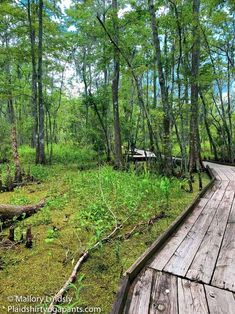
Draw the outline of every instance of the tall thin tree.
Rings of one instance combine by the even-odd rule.
[[[112,84],[112,95],[113,105],[114,127],[115,149],[115,165],[118,169],[122,167],[122,158],[121,131],[120,127],[119,108],[119,98],[118,91],[119,87],[120,65],[120,54],[118,49],[115,45],[113,48],[113,60],[114,68]],[[118,17],[118,5],[117,0],[112,0],[113,17],[113,21],[114,39],[117,45],[118,45],[119,40]]]
[[[45,159],[45,144],[44,137],[45,133],[44,126],[44,112],[43,91],[43,38],[43,0],[39,0],[39,29],[38,50],[38,116],[39,114],[38,121],[38,144],[36,147],[37,151],[36,152],[36,162],[42,164],[44,164],[46,160]]]

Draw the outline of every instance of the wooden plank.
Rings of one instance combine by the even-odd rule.
[[[212,188],[207,191],[203,197],[203,198],[208,199],[209,199],[214,195],[215,191],[219,188],[221,183],[226,181],[218,181],[216,180]]]
[[[134,284],[134,288],[132,293],[131,294],[131,298],[129,302],[128,302],[126,306],[125,313],[134,314],[139,314],[148,313],[151,292],[151,288],[153,276],[153,270],[146,268]]]
[[[179,314],[207,314],[209,313],[205,294],[204,289],[202,284],[179,278],[178,279],[178,298],[179,310]]]
[[[228,219],[228,223],[235,223],[235,199],[232,205],[232,208]]]
[[[212,280],[212,285],[222,288],[232,290],[230,291],[235,291],[235,266],[234,268],[235,260],[235,224],[233,223],[228,223],[222,244],[222,248],[221,248]]]
[[[220,183],[218,189],[223,190],[227,190],[227,188],[230,182],[228,181],[220,181]]]
[[[196,221],[190,230],[185,238],[177,249],[174,254],[164,268],[165,271],[178,275],[185,276],[186,273],[200,245],[205,235],[216,212],[217,207],[218,207],[220,202],[223,197],[224,191],[222,190],[217,190],[213,196],[210,200],[206,205]]]
[[[235,193],[235,181],[230,181],[228,186],[227,189],[227,190],[234,191]]]
[[[216,180],[221,181],[222,179],[214,168],[211,168],[211,170],[216,179]]]
[[[212,180],[205,186],[196,198],[183,212],[167,229],[150,247],[150,248],[143,253],[140,257],[127,271],[124,275],[128,276],[128,283],[124,280],[120,286],[119,291],[124,291],[124,293],[118,293],[117,298],[115,304],[122,305],[113,308],[117,311],[112,313],[119,314],[123,313],[122,309],[124,304],[126,303],[127,295],[129,288],[130,284],[143,268],[150,259],[163,245],[177,229],[181,224],[189,215],[195,208],[207,191],[212,188],[215,182],[215,178],[212,173],[209,167],[207,167],[207,171]]]
[[[215,314],[234,314],[235,310],[235,302],[233,294],[234,293],[224,290],[211,286],[205,285],[206,297],[208,302],[209,312]]]
[[[215,265],[219,251],[223,237],[227,223],[234,197],[234,192],[230,191],[226,191],[222,200],[206,234],[200,246],[186,275],[186,277],[195,280],[204,282],[209,283],[211,279]]]
[[[220,170],[222,170],[224,174],[228,177],[229,181],[234,181],[235,179],[235,174],[231,169],[230,167],[224,167]]]
[[[213,171],[217,173],[217,176],[219,176],[221,180],[230,180],[231,176],[232,176],[231,167],[225,165],[213,164],[212,163],[210,164],[209,165],[212,170]]]
[[[157,239],[137,260],[126,272],[130,277],[131,282],[135,277],[143,268],[146,264],[153,256],[165,243],[170,237],[177,229],[186,218],[195,208],[200,201],[200,200],[207,191],[209,189],[214,185],[215,179],[213,178],[203,189],[196,198],[182,213],[167,229],[162,235],[157,238]]]
[[[228,189],[228,185],[232,182],[228,181],[215,181],[215,183],[212,188],[213,189],[208,190],[204,197],[205,198],[210,198],[214,195],[215,191],[219,189],[222,190],[226,190]]]
[[[125,301],[129,290],[130,284],[129,276],[127,275],[123,277],[121,282],[119,291],[118,291],[115,303],[113,305],[112,310],[110,314],[119,314],[123,313],[123,312],[125,305]]]
[[[156,255],[150,265],[150,267],[151,267],[157,270],[162,270],[174,253],[177,248],[183,240],[197,219],[208,201],[207,199],[202,198],[199,203],[191,214],[174,234],[168,240],[162,249]]]
[[[221,167],[216,167],[212,169],[216,169],[215,170],[220,177],[222,179],[220,180],[229,181],[229,179],[226,175]]]
[[[160,272],[154,272],[153,282],[151,295],[151,299],[149,311],[149,314],[153,314],[162,313],[167,314],[178,313],[177,290],[177,277],[166,273]],[[147,311],[146,311],[142,313],[147,313]]]

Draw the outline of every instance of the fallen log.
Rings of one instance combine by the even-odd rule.
[[[15,205],[1,204],[0,207],[0,220],[4,227],[9,226],[13,220],[20,220],[24,218],[28,217],[35,213],[43,207],[45,206],[46,201],[47,200],[43,199],[37,204],[23,205]]]
[[[10,192],[14,190],[15,188],[31,185],[39,184],[42,182],[38,181],[29,181],[15,182],[11,182],[11,183],[7,185],[3,185],[1,181],[0,182],[0,191],[3,192]]]

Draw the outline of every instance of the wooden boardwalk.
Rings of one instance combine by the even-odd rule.
[[[124,311],[121,313],[138,314],[158,313],[177,314],[202,314],[206,313],[217,314],[235,314],[235,203],[234,199],[235,185],[235,168],[229,166],[207,163],[216,179],[215,183],[199,201],[193,210],[170,237],[144,266],[142,270],[132,282],[128,288]]]

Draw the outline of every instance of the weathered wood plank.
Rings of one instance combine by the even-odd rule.
[[[229,180],[230,181],[234,181],[235,179],[235,174],[231,169],[231,167],[224,167],[220,169],[222,170],[220,171],[224,171],[223,172],[227,177]]]
[[[228,223],[227,226],[222,244],[222,248],[221,248],[212,280],[212,284],[215,286],[222,288],[228,289],[232,291],[235,291],[235,239],[235,224],[233,223]]]
[[[229,179],[223,170],[222,167],[216,167],[212,169],[216,169],[215,170],[220,177],[222,181],[224,180],[225,181],[229,181]]]
[[[211,170],[216,179],[216,180],[221,181],[222,179],[219,175],[217,171],[216,172],[215,168],[211,168]]]
[[[156,255],[150,265],[150,267],[151,267],[157,270],[162,270],[169,260],[174,253],[177,248],[183,240],[188,233],[190,229],[197,219],[208,201],[208,199],[206,199],[202,198],[192,213],[185,221],[175,233],[168,240],[162,249]]]
[[[179,314],[207,314],[209,313],[205,294],[204,289],[202,284],[179,278],[178,279],[178,298],[179,310]]]
[[[228,181],[221,181],[220,180],[218,189],[223,190],[227,190],[228,186],[230,182]]]
[[[215,183],[215,179],[209,168],[207,168],[209,175],[212,179],[208,185],[201,191],[197,197],[183,212],[169,227],[151,246],[126,272],[126,275],[128,275],[128,281],[123,282],[119,290],[126,292],[118,295],[116,304],[122,305],[115,308],[115,314],[130,313],[139,313],[137,312],[147,313],[149,309],[147,305],[147,301],[149,297],[148,290],[151,294],[151,280],[148,280],[148,288],[146,288],[146,293],[140,298],[143,298],[143,302],[138,297],[138,290],[140,294],[142,287],[140,281],[140,277],[143,278],[142,272],[140,272],[153,255],[159,250],[160,250],[165,243],[170,237],[189,216],[193,213],[200,202],[206,204],[209,199],[201,199],[205,194]],[[138,304],[138,309],[135,309],[137,303],[141,303],[146,303],[146,306],[140,306],[140,310]],[[214,191],[212,192],[209,197],[213,195]],[[124,311],[121,309],[125,306]]]
[[[117,294],[116,300],[114,304],[113,305],[112,309],[111,314],[118,314],[123,313],[123,312],[125,305],[125,301],[129,290],[130,284],[129,276],[127,275],[123,277],[122,280],[120,287],[121,287]]]
[[[143,268],[146,264],[154,255],[159,249],[161,249],[164,244],[177,229],[188,216],[193,212],[195,208],[203,197],[206,192],[212,187],[215,181],[214,177],[203,189],[198,195],[196,198],[182,213],[167,229],[161,236],[157,238],[157,239],[137,260],[126,272],[129,275],[131,282],[135,277]]]
[[[177,290],[177,277],[166,273],[160,272],[154,272],[153,282],[151,296],[150,306],[149,310],[149,314],[155,314],[160,313],[169,314],[178,313]]]
[[[148,268],[143,271],[143,273],[138,277],[137,281],[134,283],[134,287],[132,294],[131,292],[131,297],[129,301],[126,305],[125,313],[132,314],[139,314],[148,313],[149,306],[150,302],[151,289],[153,276],[153,270],[152,270]]]
[[[214,172],[215,175],[217,180],[227,180],[231,181],[235,179],[235,171],[234,167],[226,165],[222,165],[211,163],[205,163],[211,168],[212,172]]]
[[[190,230],[185,238],[177,249],[174,254],[164,268],[165,271],[178,275],[185,276],[186,273],[205,235],[216,212],[216,210],[224,194],[224,190],[217,190],[213,196],[210,200],[206,205],[196,221]]]
[[[228,219],[228,223],[235,223],[235,199],[232,205],[232,208]]]
[[[227,190],[234,191],[235,193],[235,180],[231,181],[229,181],[229,186],[228,184]]]
[[[210,313],[217,314],[234,314],[235,312],[235,302],[234,297],[232,292],[224,290],[211,286],[205,285],[206,296],[208,303]]]
[[[189,278],[207,283],[209,283],[211,279],[217,258],[223,237],[226,227],[231,207],[233,202],[234,196],[234,192],[230,191],[226,191],[222,200],[215,215],[205,236],[200,246],[186,275],[187,278]]]
[[[211,189],[208,189],[208,190],[203,197],[203,198],[208,199],[210,199],[214,194],[216,190],[220,187],[221,183],[222,182],[226,182],[224,181],[215,181],[215,182]]]

